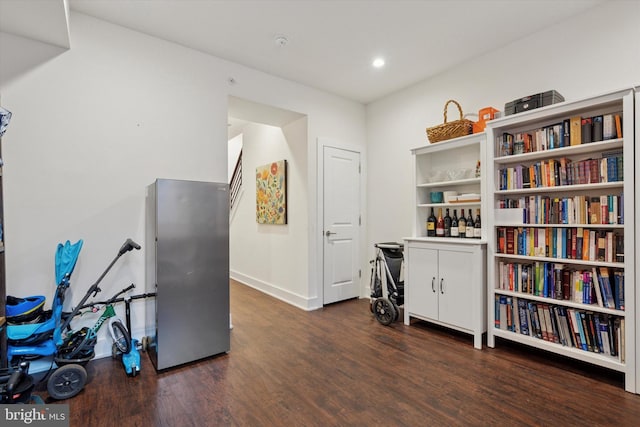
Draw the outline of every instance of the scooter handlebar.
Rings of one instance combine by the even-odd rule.
[[[119,256],[123,255],[125,253],[130,251],[134,249],[138,250],[142,247],[130,238],[128,238],[124,244],[122,246],[119,251]]]

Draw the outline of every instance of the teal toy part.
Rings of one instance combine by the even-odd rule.
[[[64,280],[68,281],[75,267],[78,257],[83,245],[83,241],[81,238],[79,241],[72,245],[68,239],[63,245],[62,243],[58,244],[55,257],[56,285],[62,284]]]
[[[131,350],[127,353],[122,355],[122,362],[124,366],[127,375],[132,376],[136,376],[140,372],[141,360],[139,351],[137,347],[138,345],[138,339],[131,339]]]

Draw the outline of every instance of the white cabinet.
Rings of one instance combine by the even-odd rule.
[[[409,325],[412,317],[474,335],[474,347],[482,349],[482,333],[486,331],[486,231],[483,225],[480,238],[442,237],[428,237],[426,223],[432,207],[437,215],[440,208],[444,216],[448,208],[451,216],[457,211],[458,217],[465,209],[465,217],[470,210],[474,220],[479,209],[483,224],[486,220],[486,186],[483,172],[486,153],[486,134],[479,133],[432,144],[428,144],[412,149],[414,186],[413,197],[414,216],[412,237],[405,239],[405,324]],[[431,197],[432,192],[451,192],[457,194],[453,199],[434,202]]]
[[[482,349],[482,333],[486,331],[486,316],[484,308],[485,294],[485,245],[479,242],[471,244],[464,241],[457,243],[451,238],[449,243],[434,242],[418,238],[405,240],[405,324],[409,326],[411,318],[415,318],[430,322],[474,335],[474,347]]]
[[[621,372],[625,375],[625,390],[632,392],[638,391],[636,368],[635,222],[634,117],[634,91],[628,89],[576,101],[560,103],[490,121],[487,128],[488,154],[487,197],[492,213],[486,216],[488,256],[488,347],[494,347],[497,338],[516,342]],[[615,298],[608,303],[604,293],[608,288]]]

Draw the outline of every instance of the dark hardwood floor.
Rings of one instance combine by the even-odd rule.
[[[495,349],[474,350],[471,337],[418,322],[409,327],[398,322],[389,327],[381,326],[370,314],[367,300],[353,300],[331,305],[313,312],[306,312],[232,281],[231,286],[231,307],[233,322],[230,353],[157,374],[144,353],[141,374],[135,378],[127,378],[119,362],[109,358],[89,362],[89,382],[79,395],[65,402],[70,405],[71,426],[320,426],[447,426],[637,426],[640,421],[640,396],[625,392],[621,375],[500,341]],[[46,391],[37,391],[40,395],[46,398]]]

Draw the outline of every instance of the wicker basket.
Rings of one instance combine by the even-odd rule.
[[[463,119],[463,113],[460,104],[454,100],[448,100],[445,105],[444,110],[444,123],[440,125],[428,128],[426,130],[427,135],[430,142],[434,143],[454,138],[471,134],[473,122],[467,119]],[[460,114],[460,119],[452,122],[447,122],[447,108],[450,103],[454,103],[457,107]]]

